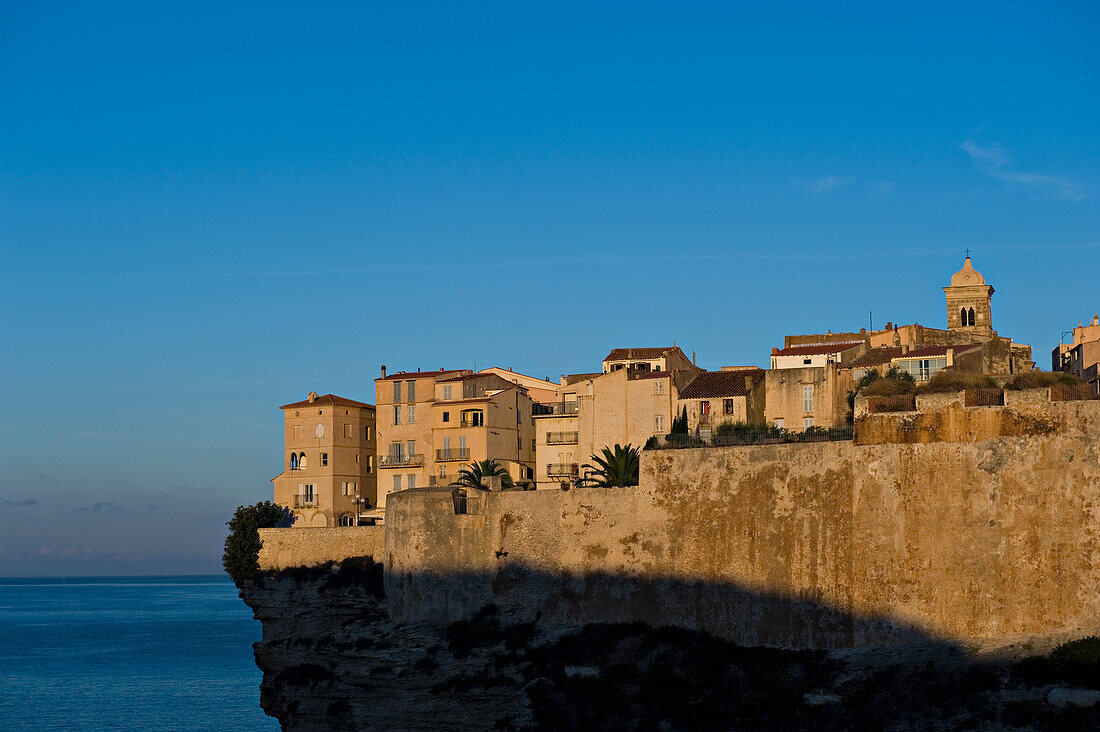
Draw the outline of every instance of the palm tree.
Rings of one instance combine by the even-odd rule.
[[[467,467],[460,470],[457,479],[452,485],[485,489],[484,483],[486,479],[498,476],[500,477],[502,490],[507,490],[514,487],[514,482],[506,468],[493,459],[489,459],[470,463]]]
[[[592,471],[594,477],[589,480],[590,484],[600,487],[615,487],[636,486],[639,482],[640,450],[629,444],[625,446],[615,444],[613,450],[605,446],[602,450],[602,456],[594,454],[590,456],[596,464],[584,464],[584,469]]]

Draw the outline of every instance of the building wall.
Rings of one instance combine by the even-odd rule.
[[[302,566],[313,566],[330,561],[340,561],[352,557],[371,556],[381,560],[384,543],[384,526],[375,526],[319,528],[301,528],[297,527],[258,529],[261,545],[258,561],[262,570],[276,570]]]
[[[275,502],[293,509],[302,524],[313,526],[336,526],[342,514],[356,515],[355,491],[343,496],[343,483],[355,483],[359,496],[367,499],[372,507],[378,506],[375,409],[327,405],[309,406],[284,410],[285,430],[282,473],[273,480]],[[314,485],[317,507],[294,509],[295,499],[306,483]],[[290,470],[291,453],[306,455],[306,467]],[[322,465],[321,454],[328,454],[328,466]],[[317,437],[317,425],[323,426],[323,436]]]
[[[764,410],[767,424],[774,426],[776,419],[784,419],[784,428],[795,431],[803,430],[805,417],[813,417],[815,427],[832,427],[846,425],[847,405],[847,393],[851,388],[851,369],[839,369],[837,364],[829,364],[825,367],[772,370],[766,371],[765,382],[766,393]],[[803,388],[812,384],[814,393],[813,411],[805,412]]]
[[[980,441],[861,445],[845,442],[650,451],[643,452],[641,485],[635,488],[489,493],[471,514],[455,515],[449,492],[415,491],[398,495],[388,506],[385,551],[387,601],[396,622],[451,622],[492,603],[510,613],[570,623],[634,621],[699,629],[744,644],[832,647],[932,639],[1026,638],[1095,633],[1100,614],[1100,402],[1030,403],[995,409],[1005,424],[1023,416],[1057,425],[1056,430]]]

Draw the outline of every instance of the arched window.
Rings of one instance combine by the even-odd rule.
[[[316,425],[315,432],[317,438],[323,438],[325,433],[324,425],[320,423]]]
[[[973,308],[970,308],[968,314],[968,325],[972,326],[975,325],[975,313]]]
[[[298,458],[297,454],[292,453],[290,456],[290,470],[298,470]]]
[[[303,451],[299,456],[298,462],[299,468],[303,468],[307,467],[307,460],[306,455]]]
[[[960,315],[960,323],[962,326],[966,326],[968,322],[967,312],[966,308],[961,308]]]
[[[339,526],[354,526],[354,521],[352,515],[347,513],[340,515],[339,522]]]

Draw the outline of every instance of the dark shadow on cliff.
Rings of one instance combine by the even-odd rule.
[[[264,638],[255,649],[264,676],[261,704],[288,729],[434,728],[453,729],[765,729],[1010,728],[1035,729],[1098,728],[1100,708],[1053,704],[1047,699],[1052,687],[1100,682],[1096,665],[1058,666],[1052,660],[975,663],[962,648],[888,617],[858,616],[810,599],[782,597],[723,583],[607,575],[552,575],[505,562],[498,573],[386,577],[384,594],[380,566],[365,558],[324,567],[269,573],[242,588],[242,596],[264,623]],[[856,644],[889,644],[861,659],[824,650]]]

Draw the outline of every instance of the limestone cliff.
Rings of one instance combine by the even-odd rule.
[[[557,625],[538,620],[525,622],[491,606],[468,619],[444,625],[393,622],[383,595],[380,566],[366,560],[350,560],[342,565],[271,573],[241,586],[241,596],[263,623],[263,637],[254,650],[263,675],[261,705],[287,729],[765,729],[938,728],[1055,729],[1100,727],[1100,691],[1079,688],[1100,680],[1095,668],[1058,665],[1048,661],[975,663],[957,648],[944,644],[858,651],[789,650],[741,647],[697,631],[632,624]]]

